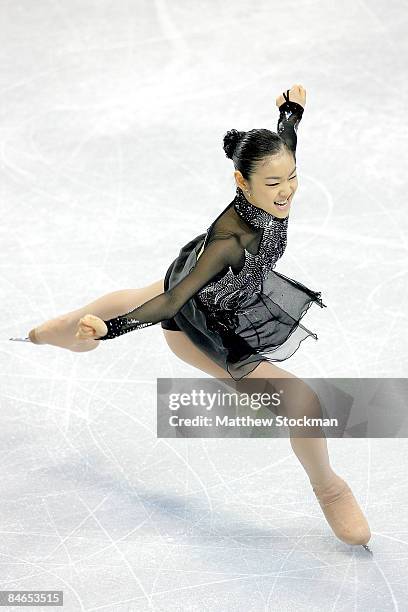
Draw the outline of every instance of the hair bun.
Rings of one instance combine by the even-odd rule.
[[[223,148],[227,157],[232,160],[233,155],[238,143],[245,133],[246,132],[240,132],[236,129],[232,129],[227,132],[224,136],[223,141]]]

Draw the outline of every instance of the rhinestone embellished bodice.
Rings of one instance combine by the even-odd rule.
[[[222,278],[209,283],[198,292],[198,296],[202,303],[211,311],[218,311],[233,310],[240,304],[240,299],[259,291],[262,287],[262,282],[275,266],[277,261],[284,253],[287,242],[287,234],[288,216],[279,218],[252,204],[246,199],[241,190],[237,187],[237,194],[233,201],[234,210],[250,225],[255,228],[262,228],[263,233],[257,254],[253,254],[244,248],[245,258],[243,267],[236,275],[230,266]],[[207,237],[210,230],[212,225],[207,232]]]

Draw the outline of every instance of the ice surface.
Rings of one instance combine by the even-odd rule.
[[[327,308],[308,312],[308,326],[319,335],[281,366],[302,377],[403,377],[407,371],[407,132],[406,115],[407,13],[404,4],[381,1],[312,2],[144,2],[5,0],[1,3],[1,282],[3,333],[1,373],[1,589],[63,589],[65,611],[199,611],[328,610],[389,611],[407,609],[407,440],[329,440],[333,466],[350,483],[371,524],[374,556],[342,544],[332,535],[288,440],[248,439],[156,440],[156,377],[207,376],[171,353],[159,324],[105,343],[95,351],[79,354],[53,347],[10,342],[9,337],[25,337],[32,327],[118,289],[144,286],[161,279],[184,243],[203,231],[234,196],[233,166],[222,151],[222,138],[227,129],[276,128],[276,96],[297,82],[307,89],[307,106],[299,129],[297,155],[299,187],[292,204],[286,251],[277,270],[321,291]]]

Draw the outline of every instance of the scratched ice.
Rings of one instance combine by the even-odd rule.
[[[407,371],[407,305],[406,106],[407,14],[403,3],[376,1],[253,3],[237,0],[218,3],[69,1],[22,0],[1,3],[1,284],[3,332],[1,374],[1,590],[64,590],[64,612],[180,611],[349,610],[386,612],[408,609],[407,574],[407,440],[399,439],[328,440],[333,467],[349,481],[370,522],[374,558],[337,540],[324,519],[305,474],[286,439],[157,439],[156,434],[156,377],[207,377],[171,352],[158,324],[101,344],[94,352],[82,353],[8,340],[51,318],[77,309],[102,295],[122,288],[143,287],[161,279],[182,245],[204,230],[234,196],[233,166],[222,150],[222,138],[227,129],[276,128],[276,96],[296,82],[304,85],[308,94],[297,150],[299,188],[292,204],[288,245],[278,267],[281,272],[322,290],[328,308],[309,311],[308,324],[320,337],[279,366],[303,377],[404,377]]]

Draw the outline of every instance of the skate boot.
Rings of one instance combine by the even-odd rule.
[[[37,335],[36,336],[35,328],[31,329],[28,335],[29,338],[31,342],[32,342],[35,344],[43,344],[39,339]]]
[[[371,535],[370,529],[366,519],[348,484],[339,476],[335,474],[326,485],[315,485],[313,489],[325,516],[330,526],[337,537],[342,541],[348,544],[361,545],[371,553],[367,545]]]
[[[30,342],[36,344],[42,344],[44,343],[40,342],[35,334],[35,329],[33,328],[26,337],[15,337],[9,338],[9,340],[14,341],[19,341]]]

